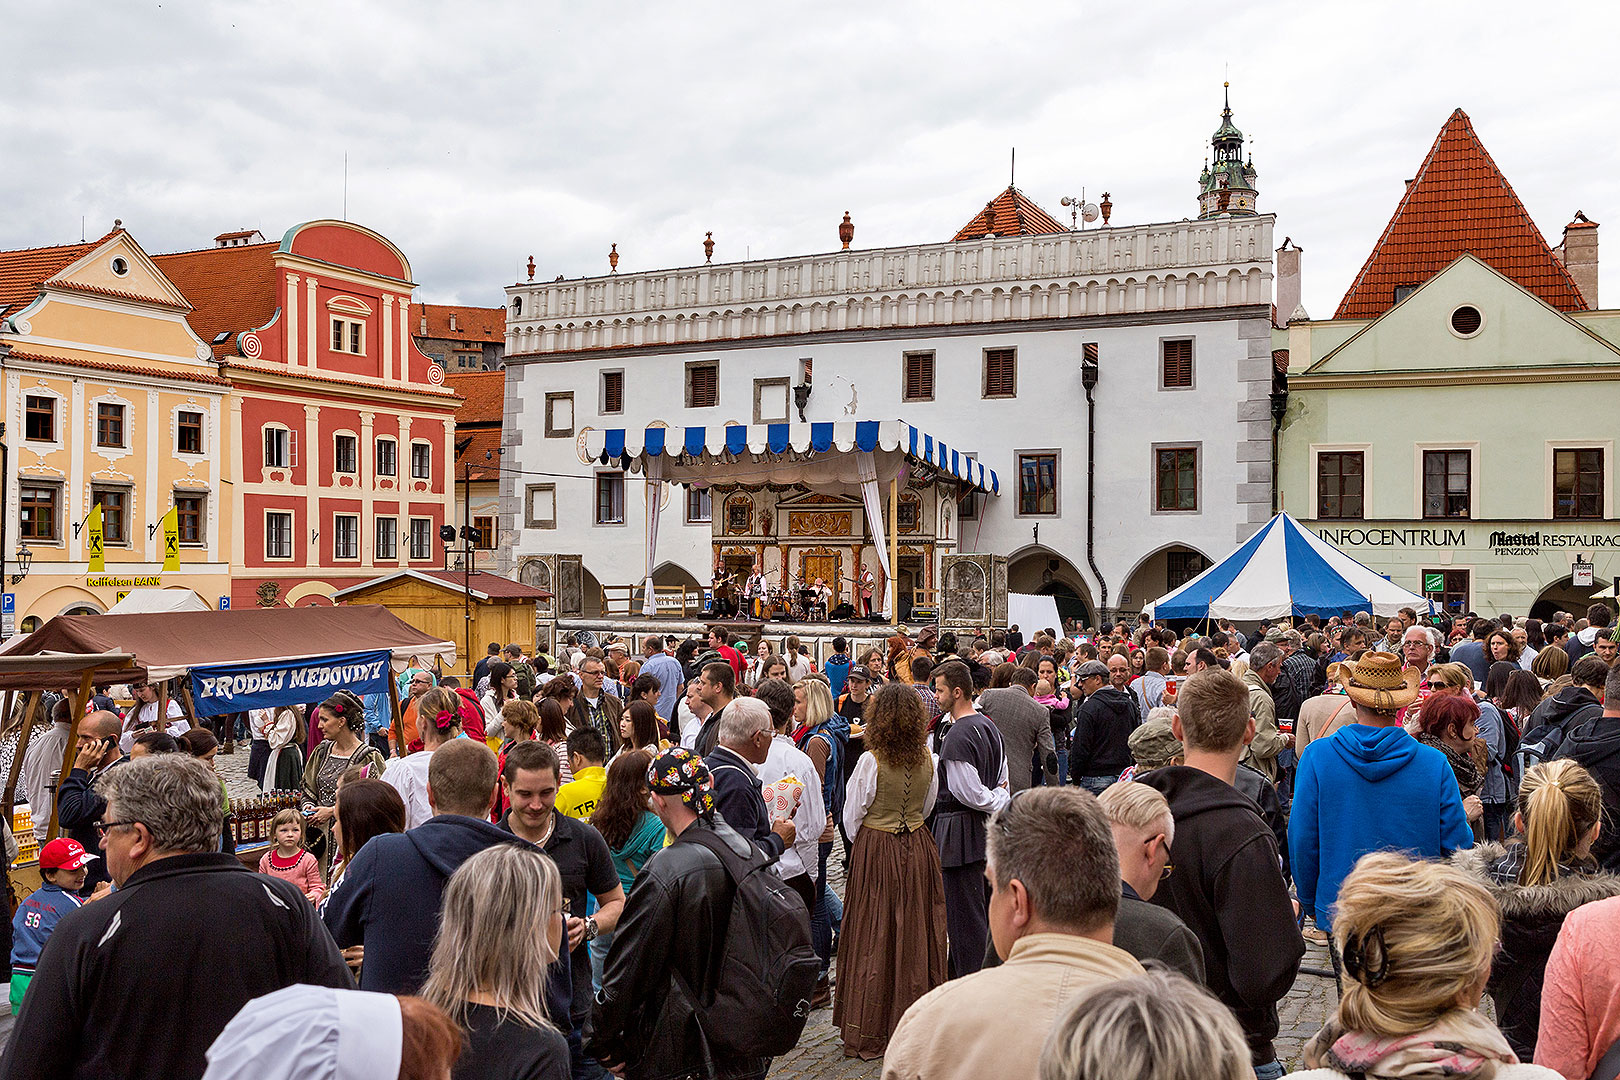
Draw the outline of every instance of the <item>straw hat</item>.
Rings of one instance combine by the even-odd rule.
[[[1394,653],[1382,652],[1366,652],[1358,661],[1346,660],[1337,665],[1339,674],[1344,681],[1347,693],[1352,701],[1379,711],[1390,712],[1410,704],[1418,698],[1421,675],[1414,669],[1403,669],[1401,658]]]

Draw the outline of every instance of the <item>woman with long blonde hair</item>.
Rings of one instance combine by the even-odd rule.
[[[562,879],[552,859],[528,844],[498,844],[469,857],[450,878],[443,895],[439,929],[421,996],[444,1010],[467,1037],[467,1048],[455,1065],[454,1080],[501,1076],[519,1076],[565,1080],[571,1075],[567,1039],[551,1017],[555,1005],[548,1000],[548,969],[558,958],[564,933]],[[556,1012],[566,1022],[566,1009]]]
[[[1556,760],[1529,767],[1522,781],[1513,823],[1517,837],[1507,845],[1483,844],[1453,856],[1453,862],[1487,885],[1502,909],[1501,952],[1493,966],[1489,987],[1500,1027],[1521,1059],[1530,1060],[1536,1047],[1546,964],[1567,915],[1587,903],[1620,895],[1620,876],[1602,871],[1590,852],[1601,827],[1602,791],[1589,771],[1569,760]]]

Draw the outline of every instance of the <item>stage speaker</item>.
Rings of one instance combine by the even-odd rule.
[[[1007,560],[1005,556],[987,553],[944,554],[941,559],[941,613],[940,624],[942,628],[1005,628],[1007,624]]]

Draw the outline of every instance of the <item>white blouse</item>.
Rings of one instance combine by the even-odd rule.
[[[878,767],[875,757],[869,752],[864,751],[846,785],[844,817],[845,832],[852,842],[875,798],[878,779]],[[928,789],[925,797],[922,814],[926,818],[933,808],[938,794],[938,757],[930,754],[932,764]]]

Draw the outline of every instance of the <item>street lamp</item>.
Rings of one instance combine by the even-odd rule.
[[[11,575],[11,584],[15,585],[20,583],[27,575],[30,569],[33,555],[30,549],[25,545],[21,545],[16,554],[16,559],[21,572]]]

